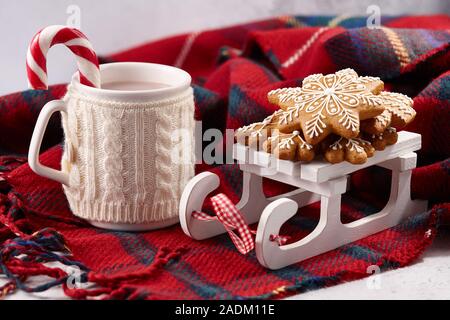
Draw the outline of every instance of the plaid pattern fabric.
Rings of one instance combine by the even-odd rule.
[[[412,179],[412,197],[429,200],[430,210],[409,219],[397,226],[297,264],[275,271],[265,269],[259,265],[253,252],[243,256],[238,252],[227,234],[203,241],[196,241],[186,237],[179,226],[142,233],[113,232],[93,228],[71,214],[60,184],[35,175],[24,161],[36,117],[45,102],[61,97],[65,91],[65,85],[52,86],[49,91],[25,91],[0,98],[0,269],[12,281],[0,291],[11,292],[15,290],[40,291],[59,284],[68,296],[79,299],[100,295],[105,298],[132,299],[269,299],[365,277],[369,266],[376,265],[385,270],[405,266],[415,260],[432,241],[438,229],[444,231],[442,225],[449,222],[450,158],[449,132],[450,108],[450,32],[450,18],[446,16],[400,17],[382,18],[382,29],[366,29],[366,17],[302,17],[288,16],[221,29],[177,36],[150,43],[119,53],[101,58],[102,62],[113,61],[144,61],[176,65],[190,72],[193,77],[196,102],[196,118],[203,120],[203,128],[232,129],[260,120],[274,111],[275,107],[267,102],[266,95],[269,90],[280,87],[298,85],[306,75],[319,72],[328,73],[346,67],[354,68],[364,75],[382,76],[387,88],[413,96],[417,119],[406,129],[422,134],[423,144]],[[342,220],[347,223],[376,212],[386,203],[390,186],[390,174],[385,168],[372,167],[351,175],[351,191],[342,198]],[[236,164],[216,165],[198,164],[197,172],[209,170],[219,175],[222,183],[216,193],[224,193],[234,204],[239,200],[242,189],[242,175]],[[318,222],[319,204],[315,203],[304,208],[282,228],[281,233],[296,241],[311,232]],[[62,133],[58,118],[51,121],[44,143],[40,162],[59,169]],[[71,288],[66,285],[67,273],[42,265],[47,261],[59,261],[82,270],[80,281],[98,284],[95,289]],[[268,197],[292,190],[290,186],[265,180],[263,189]],[[26,279],[37,274],[44,274],[55,279],[37,287],[29,287]],[[207,213],[212,207],[209,201],[202,210]],[[61,251],[66,255],[52,255],[51,251]]]

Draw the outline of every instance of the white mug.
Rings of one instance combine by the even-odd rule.
[[[184,186],[194,174],[194,102],[190,75],[183,70],[170,66],[146,63],[125,62],[100,65],[102,89],[85,86],[80,83],[75,73],[63,100],[54,100],[44,106],[37,120],[29,148],[29,165],[36,174],[61,182],[73,214],[89,221],[92,225],[108,229],[130,231],[148,230],[168,226],[178,222],[178,205]],[[50,117],[57,111],[61,112],[65,139],[60,171],[42,165],[39,161],[39,153],[43,136]]]

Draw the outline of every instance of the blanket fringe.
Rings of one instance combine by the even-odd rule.
[[[177,258],[185,249],[184,247],[176,249],[165,247],[160,248],[152,264],[139,271],[124,274],[108,275],[92,271],[79,261],[74,260],[65,243],[63,236],[55,230],[48,227],[33,234],[6,240],[0,250],[0,270],[10,281],[4,286],[0,288],[0,298],[12,293],[18,289],[28,292],[41,292],[55,286],[61,285],[65,294],[73,299],[84,299],[102,296],[103,299],[129,299],[143,297],[131,286],[134,281],[150,279],[170,261]],[[50,267],[44,264],[50,262],[58,262],[67,266],[77,266],[82,272],[79,278],[79,282],[73,289],[67,284],[71,281],[69,272],[58,267]],[[27,281],[33,276],[44,276],[52,278],[52,280],[34,287],[27,285]],[[84,289],[80,287],[88,284],[95,287],[92,289]]]
[[[185,251],[185,247],[176,248],[162,247],[158,251],[152,264],[138,271],[120,274],[105,274],[92,271],[82,263],[75,260],[62,234],[51,228],[45,228],[32,233],[29,229],[26,216],[29,212],[23,202],[8,183],[6,177],[9,170],[2,170],[0,174],[0,273],[4,274],[9,281],[4,285],[0,287],[0,299],[19,290],[27,292],[41,292],[60,285],[67,296],[76,299],[98,298],[103,299],[140,299],[148,297],[148,293],[142,292],[132,285],[134,281],[150,279],[168,263],[176,258]],[[81,273],[75,286],[68,285],[73,276],[69,272],[58,267],[50,267],[45,264],[52,262],[60,263],[66,266],[79,268]],[[53,279],[45,283],[30,287],[29,282],[34,276],[46,276]],[[0,165],[5,169],[4,162],[0,161]]]

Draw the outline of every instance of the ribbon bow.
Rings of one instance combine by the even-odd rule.
[[[255,243],[253,237],[256,234],[256,230],[251,229],[243,218],[242,214],[225,194],[220,193],[210,198],[213,206],[216,216],[211,216],[205,213],[197,211],[192,214],[194,218],[205,221],[218,220],[222,223],[234,244],[240,253],[246,254],[254,249]],[[289,237],[277,235],[271,235],[270,240],[273,241],[277,241],[279,245],[284,245],[287,241]]]

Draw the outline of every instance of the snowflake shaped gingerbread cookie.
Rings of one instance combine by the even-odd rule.
[[[332,74],[314,74],[307,77],[303,80],[302,87],[291,91],[289,95],[284,92],[278,94],[279,105],[288,106],[278,121],[280,132],[289,132],[301,128],[307,142],[314,145],[326,138],[329,134],[334,133],[349,139],[357,137],[360,129],[360,120],[372,118],[382,113],[384,109],[381,98],[372,92],[379,92],[379,86],[375,85],[376,78],[360,77],[351,69],[345,69]]]
[[[361,123],[361,127],[364,132],[371,134],[379,134],[385,131],[390,126],[401,128],[405,126],[414,120],[416,113],[413,107],[413,100],[409,97],[401,93],[387,92],[381,92],[379,96],[382,100],[383,105],[385,109],[383,113],[371,119],[369,119]]]
[[[272,90],[267,94],[268,100],[271,103],[278,105],[282,110],[286,110],[291,107],[295,106],[295,98],[302,92],[300,87],[289,87],[285,88],[281,88]]]
[[[379,151],[383,150],[388,146],[396,143],[398,139],[398,135],[395,128],[393,127],[388,127],[386,130],[381,133],[376,134],[372,134],[368,136],[367,135],[367,140],[369,140],[374,148]]]
[[[236,142],[249,146],[258,150],[262,149],[262,145],[265,140],[271,136],[273,130],[277,129],[277,123],[278,117],[282,114],[283,110],[277,110],[272,114],[264,119],[260,122],[253,123],[249,125],[242,127],[236,130],[235,137]]]
[[[280,88],[269,91],[267,95],[269,102],[278,105],[282,110],[286,110],[291,107],[295,106],[295,100],[298,95],[301,94],[301,87],[287,87],[283,88]],[[359,77],[357,81],[366,85],[367,90],[377,95],[384,89],[384,84],[379,77],[373,77],[366,76],[362,77]],[[339,72],[346,72],[350,74],[354,77],[358,77],[356,72],[351,69],[345,69]]]
[[[303,161],[308,162],[313,160],[315,156],[315,152],[313,146],[309,144],[301,137],[301,133],[298,131],[294,131],[290,134],[283,134],[275,135],[266,140],[263,145],[263,151],[273,154],[280,159],[286,160],[297,161]]]
[[[324,153],[324,157],[328,162],[333,163],[339,163],[345,160],[353,164],[362,164],[366,162],[368,157],[372,157],[375,151],[374,147],[373,147],[369,141],[359,138],[346,139],[340,136],[337,140],[333,141],[328,140],[323,142]]]

